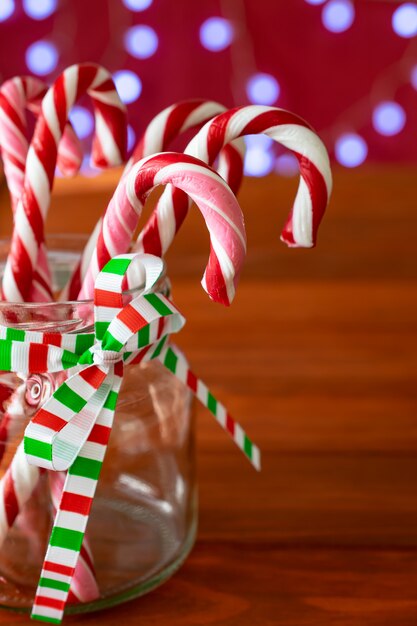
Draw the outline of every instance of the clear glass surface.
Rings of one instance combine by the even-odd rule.
[[[195,540],[197,517],[194,435],[194,422],[191,393],[158,362],[126,367],[107,453],[103,466],[87,530],[100,596],[91,603],[68,603],[66,613],[89,611],[115,604],[147,592],[161,583],[175,571],[186,557]],[[14,610],[30,610],[44,557],[54,513],[51,498],[51,479],[48,472],[43,472],[35,491],[19,514],[0,551],[0,605]],[[22,376],[3,372],[0,376],[0,432],[5,413],[18,396],[23,414],[10,417],[6,431],[5,451],[0,466],[0,475],[4,473],[21,439],[28,420],[50,395],[63,378],[59,375],[32,375],[26,379]],[[41,305],[0,303],[0,324],[31,330],[59,330],[63,332],[79,332],[92,325],[92,302],[71,302]],[[68,242],[68,237],[59,242],[65,252],[53,251],[54,285],[58,293],[76,259]],[[168,292],[169,284],[165,276],[158,285],[159,291]]]

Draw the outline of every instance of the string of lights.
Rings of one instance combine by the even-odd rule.
[[[407,83],[417,90],[417,3],[397,0],[385,0],[385,4],[392,3],[391,24],[393,35],[410,42],[399,60],[381,72],[371,85],[368,93],[344,110],[329,127],[317,129],[338,162],[345,167],[357,167],[369,157],[369,140],[360,131],[370,123],[375,133],[388,139],[401,133],[407,125],[407,112],[402,104],[395,99],[399,87]],[[230,56],[232,71],[230,81],[235,104],[249,103],[279,106],[284,95],[281,78],[265,71],[256,62],[256,46],[248,23],[245,0],[220,0],[220,15],[205,16],[197,26],[200,46],[213,56],[226,51]],[[136,71],[126,68],[126,60],[135,59],[145,63],[157,53],[160,43],[160,35],[147,19],[147,10],[159,0],[108,0],[103,10],[111,36],[103,53],[96,60],[104,65],[125,68],[114,72],[114,79],[121,98],[129,107],[146,94],[142,80]],[[33,42],[26,48],[25,63],[29,73],[48,79],[53,76],[70,56],[72,46],[77,37],[77,21],[73,14],[71,0],[22,0],[18,3],[14,0],[1,0],[0,5],[0,22],[5,22],[21,10],[25,19],[40,21],[56,15],[52,29],[48,36]],[[261,176],[275,171],[282,175],[295,175],[298,171],[298,164],[293,156],[282,151],[267,137],[256,136],[247,138],[246,175]],[[358,7],[353,0],[304,0],[307,10],[319,13],[323,29],[335,37],[355,27],[358,19]],[[88,144],[93,132],[94,120],[90,109],[82,104],[75,106],[71,113],[71,120],[79,137]],[[89,165],[88,154],[82,167],[85,175],[96,175]],[[129,126],[129,149],[133,147],[136,139],[134,127]],[[141,14],[140,23],[136,23],[135,14]],[[366,0],[375,4],[383,0]]]

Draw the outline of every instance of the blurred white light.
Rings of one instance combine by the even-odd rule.
[[[245,175],[261,177],[271,172],[274,166],[274,157],[272,153],[259,148],[252,148],[247,150],[245,157],[244,170]]]
[[[365,140],[359,135],[352,133],[348,133],[339,137],[335,145],[335,155],[338,162],[347,167],[355,167],[363,163],[367,157],[368,149]]]
[[[137,25],[128,29],[125,35],[124,40],[126,51],[134,57],[142,59],[148,58],[154,54],[158,47],[158,37],[155,31],[150,26],[144,25]]]
[[[233,39],[233,29],[231,23],[226,19],[219,17],[212,17],[203,22],[200,28],[200,41],[205,48],[211,51],[219,51],[224,49],[230,45]]]
[[[417,6],[413,3],[405,3],[397,8],[394,12],[392,18],[392,26],[394,31],[400,36],[404,38],[410,38],[417,34]]]
[[[1,0],[0,3],[0,22],[3,21],[7,20],[14,12],[15,8],[15,4],[14,0]]]
[[[404,128],[406,121],[406,115],[404,110],[398,103],[386,101],[381,103],[374,109],[372,117],[373,125],[376,131],[385,136],[392,136],[399,133]]]
[[[123,0],[124,5],[129,9],[133,11],[143,11],[150,7],[152,4],[153,0]]]
[[[299,167],[297,159],[293,154],[283,154],[276,158],[275,169],[277,173],[283,176],[290,177],[297,175],[299,171]]]
[[[412,85],[415,90],[417,90],[417,65],[413,67],[413,68],[410,75],[410,80]]]
[[[48,17],[54,13],[57,7],[57,0],[23,0],[23,7],[26,14],[30,17],[37,20],[41,20]]]
[[[74,106],[69,115],[70,120],[74,128],[75,132],[80,139],[83,139],[87,137],[93,132],[94,126],[94,119],[92,113],[88,110],[83,107],[79,106]]]
[[[134,148],[136,140],[136,134],[132,127],[128,124],[127,135],[127,149],[129,153]]]
[[[38,41],[29,46],[26,51],[25,57],[27,66],[32,73],[42,76],[49,74],[56,68],[58,61],[58,52],[56,46],[49,42],[45,41]]]
[[[355,12],[353,4],[348,0],[331,0],[323,7],[322,14],[322,21],[327,30],[336,33],[340,33],[346,31],[353,23],[355,16]]]
[[[264,73],[259,73],[250,78],[247,84],[246,90],[248,98],[252,103],[256,104],[271,105],[275,103],[280,94],[280,87],[278,81],[271,75]]]
[[[261,134],[259,135],[249,135],[244,138],[246,145],[248,149],[253,148],[261,148],[266,150],[270,148],[274,142],[272,138],[266,135]]]
[[[311,5],[319,5],[323,4],[326,0],[305,0],[305,2]]]
[[[117,91],[122,101],[127,104],[133,102],[138,99],[142,91],[142,84],[140,78],[133,72],[129,70],[120,70],[113,75],[113,77]]]

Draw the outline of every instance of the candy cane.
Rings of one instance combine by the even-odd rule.
[[[117,94],[113,81],[109,73],[99,66],[91,64],[81,64],[72,66],[64,71],[47,93],[42,102],[42,108],[28,153],[23,192],[16,211],[15,224],[10,251],[6,264],[3,283],[3,295],[7,301],[24,301],[29,297],[40,246],[44,240],[44,224],[49,204],[57,156],[57,148],[67,122],[70,109],[84,93],[89,93],[95,107],[96,127],[92,153],[94,164],[100,167],[119,164],[123,161],[126,138],[126,119],[125,108]]]
[[[238,137],[253,134],[265,134],[292,151],[298,159],[300,167],[300,182],[295,201],[281,236],[282,240],[290,246],[299,247],[311,247],[315,245],[317,231],[328,202],[332,186],[332,180],[328,155],[322,142],[305,121],[290,112],[277,108],[253,105],[233,109],[220,115],[208,122],[191,141],[184,152],[199,158],[209,164],[213,163],[223,146]],[[155,236],[156,224],[153,216],[142,232],[136,249],[141,249],[145,240]],[[155,210],[160,228],[165,218],[165,206],[171,200],[165,190]],[[168,223],[166,232],[170,232]],[[167,246],[172,242],[166,241]]]
[[[201,125],[219,113],[225,111],[225,107],[219,103],[199,99],[186,101],[169,106],[157,115],[148,125],[141,140],[137,145],[125,169],[123,176],[127,175],[135,163],[146,156],[166,150],[175,138],[187,130]],[[112,256],[127,251],[131,241],[126,239],[125,247],[121,246],[115,233],[119,233],[124,227],[120,205],[122,198],[117,197],[119,204],[117,211],[120,225],[114,230],[103,231],[96,246],[97,237],[95,232],[91,238],[81,260],[72,277],[70,285],[63,291],[62,298],[74,299],[79,296],[81,283],[83,288],[80,297],[91,297],[95,279],[101,269]],[[244,146],[243,140],[237,140],[220,151],[218,170],[228,183],[234,192],[238,191],[242,179]],[[188,211],[188,196],[180,191],[171,187],[170,199],[165,208],[166,218],[162,224],[169,223],[170,233],[177,231],[177,215],[182,216],[184,202]],[[165,233],[156,223],[151,241],[144,242],[144,250],[160,256],[165,250]],[[90,251],[93,246],[96,252],[91,256]],[[86,273],[81,272],[83,264],[86,269]],[[113,196],[112,202],[117,199]]]
[[[21,76],[13,78],[5,82],[0,89],[0,150],[3,162],[5,175],[10,193],[13,212],[14,213],[22,192],[28,148],[26,110],[32,111],[37,117],[41,107],[41,101],[47,90],[47,86],[37,78]],[[82,162],[82,151],[81,146],[70,124],[66,125],[63,138],[59,145],[58,152],[58,166],[63,174],[67,176],[72,176],[78,171]],[[30,295],[32,300],[40,299],[44,300],[49,291],[50,277],[45,247],[42,243],[39,253],[38,269],[36,271],[34,282],[42,287],[42,294],[34,292]]]
[[[204,216],[210,234],[211,246],[210,255],[202,283],[203,287],[213,300],[229,305],[233,299],[237,282],[246,251],[246,237],[242,213],[234,195],[225,181],[213,170],[197,159],[171,152],[149,156],[135,164],[128,176],[122,178],[104,216],[98,244],[108,232],[112,232],[117,246],[112,255],[117,255],[119,250],[126,250],[136,229],[147,194],[157,185],[170,183],[180,189],[185,186],[187,175],[192,182],[192,193],[187,189],[188,195],[196,202]],[[81,291],[80,299],[89,294]]]

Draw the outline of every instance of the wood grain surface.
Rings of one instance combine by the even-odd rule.
[[[199,212],[195,208],[167,258],[176,300],[189,321],[179,340],[198,374],[209,384],[263,449],[263,472],[258,476],[204,410],[199,410],[200,527],[197,545],[183,568],[162,587],[143,598],[103,613],[65,620],[67,624],[109,625],[113,623],[184,626],[308,626],[414,626],[417,622],[417,368],[417,251],[416,246],[417,218],[415,169],[362,167],[357,171],[336,171],[334,197],[315,251],[288,250],[277,239],[295,190],[296,180],[271,178],[246,181],[240,197],[246,216],[249,245],[248,259],[235,303],[227,310],[210,302],[198,284],[208,253],[208,238]],[[66,229],[81,233],[89,230],[111,193],[117,174],[108,174],[96,180],[58,181],[48,226],[50,232]],[[1,612],[0,624],[27,624],[28,617]],[[7,235],[10,224],[5,215],[0,224],[0,234]]]

